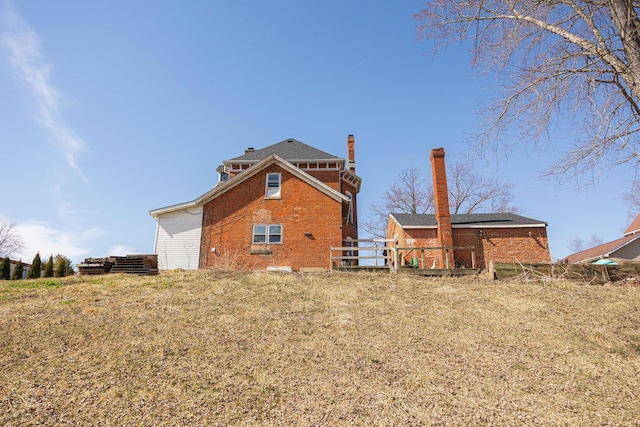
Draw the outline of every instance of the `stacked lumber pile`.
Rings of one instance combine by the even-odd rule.
[[[86,258],[83,263],[77,265],[79,275],[97,275],[106,274],[110,272],[115,262],[114,258],[108,257],[110,258]]]
[[[83,263],[77,265],[78,271],[80,275],[93,275],[113,273],[121,273],[143,275],[158,275],[157,254],[150,254],[148,255],[140,255],[112,256],[104,258],[86,258]]]
[[[115,259],[115,264],[111,269],[111,273],[122,273],[142,275],[157,275],[158,271],[157,254],[150,254],[148,255],[128,255],[124,257],[111,257]]]

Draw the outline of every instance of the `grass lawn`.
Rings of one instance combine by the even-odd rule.
[[[301,425],[411,426],[420,425],[640,425],[640,286],[585,286],[570,284],[519,284],[455,278],[428,279],[413,276],[361,273],[307,274],[244,273],[204,270],[193,272],[170,272],[148,278],[117,275],[0,282],[0,425],[101,425],[108,426],[207,425]]]

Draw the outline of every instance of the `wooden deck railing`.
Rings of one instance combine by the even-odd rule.
[[[395,248],[389,244],[395,241],[388,239],[353,239],[343,241],[343,244],[349,244],[348,246],[330,247],[330,269],[370,269],[387,268],[393,272],[393,265],[392,258]]]

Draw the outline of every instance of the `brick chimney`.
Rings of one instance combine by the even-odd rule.
[[[434,197],[435,211],[437,226],[437,232],[438,246],[445,247],[453,247],[453,239],[448,197],[448,192],[445,163],[444,159],[445,153],[444,148],[432,149],[430,157],[432,168],[432,176],[434,188]],[[438,259],[438,268],[454,268],[454,257],[453,250],[449,250],[447,258],[447,252],[443,249],[440,259]]]
[[[355,174],[355,143],[354,136],[352,135],[348,135],[347,145],[348,147],[348,170]]]

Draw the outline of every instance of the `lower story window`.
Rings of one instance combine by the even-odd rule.
[[[252,243],[256,244],[278,244],[282,243],[282,226],[273,224],[261,224],[257,225],[253,225]]]

